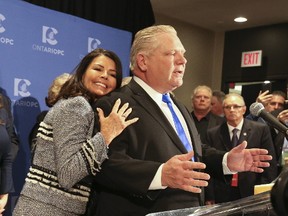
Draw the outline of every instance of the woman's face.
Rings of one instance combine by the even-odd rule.
[[[104,96],[112,91],[116,88],[116,65],[114,61],[108,57],[104,56],[105,55],[100,55],[95,58],[88,67],[86,71],[83,76],[83,83],[86,88],[92,93],[93,93],[98,97]]]

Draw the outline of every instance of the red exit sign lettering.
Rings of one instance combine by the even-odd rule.
[[[256,50],[258,51],[254,51],[242,52],[241,67],[250,67],[261,66],[262,62],[262,50]]]

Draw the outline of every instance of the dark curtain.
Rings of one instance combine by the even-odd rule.
[[[40,6],[50,9],[73,15],[98,23],[113,27],[131,32],[134,36],[137,31],[146,27],[153,25],[155,21],[153,10],[151,5],[150,0],[24,0],[24,1]]]

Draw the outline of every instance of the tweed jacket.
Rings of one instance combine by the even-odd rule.
[[[87,176],[96,174],[100,169],[100,165],[107,157],[107,148],[102,136],[99,132],[92,136],[94,125],[94,113],[91,106],[84,97],[78,96],[76,97],[58,101],[49,111],[40,125],[37,135],[36,147],[35,154],[22,191],[13,215],[25,215],[25,209],[30,209],[30,215],[42,215],[41,212],[49,212],[49,209],[58,209],[57,216],[61,215],[79,215],[84,214],[90,192],[90,184],[82,180]],[[39,203],[46,205],[45,209],[41,209],[37,208]],[[35,205],[31,207],[31,202],[26,202],[28,197]],[[59,212],[67,212],[63,214]]]

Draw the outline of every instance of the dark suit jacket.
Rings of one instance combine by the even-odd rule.
[[[284,133],[278,132],[276,132],[274,128],[271,127],[270,129],[274,134],[274,136],[272,136],[274,144],[274,148],[275,150],[277,163],[278,171],[278,175],[282,172],[283,166],[282,168],[282,163],[281,159],[284,141],[285,136]]]
[[[13,159],[12,149],[11,138],[11,134],[9,134],[10,124],[10,122],[6,111],[4,108],[0,108],[0,118],[1,122],[0,127],[0,194],[5,194],[13,191],[12,169]]]
[[[6,111],[7,115],[7,120],[6,118],[7,123],[6,125],[8,133],[10,137],[12,145],[12,152],[11,152],[13,160],[14,161],[18,153],[19,149],[19,139],[14,126],[12,113],[11,110],[11,101],[9,97],[5,94],[2,94],[1,90],[0,93],[2,96],[3,103],[3,107]]]
[[[227,120],[223,117],[218,116],[214,114],[210,111],[206,116],[199,121],[198,121],[196,116],[195,115],[194,111],[192,111],[191,114],[193,118],[197,129],[200,135],[201,141],[206,144],[207,142],[207,130],[214,127],[219,125],[226,121]],[[201,126],[199,125],[203,123],[200,121],[206,121],[206,127]]]
[[[270,129],[272,137],[274,143],[274,147],[276,155],[278,170],[278,174],[280,174],[282,170],[281,159],[282,151],[284,142],[285,134],[280,132],[276,129],[270,125],[268,124],[270,127]],[[281,111],[283,111],[282,109],[278,109],[271,112],[272,116],[273,115],[276,119],[278,115]],[[283,124],[282,121],[281,123]],[[287,138],[288,140],[288,135]]]
[[[268,150],[270,155],[272,155],[274,159],[270,163],[270,167],[265,169],[265,171],[261,174],[250,172],[242,172],[238,174],[238,182],[240,194],[241,198],[249,196],[254,194],[254,185],[260,184],[271,183],[277,176],[276,161],[275,152],[273,147],[273,143],[269,129],[267,125],[250,120],[244,119],[244,123],[241,131],[238,144],[246,140],[248,144],[246,148],[264,148]],[[208,133],[208,142],[211,146],[216,148],[216,149],[228,151],[231,150],[231,142],[228,129],[227,123],[223,123],[223,124],[209,130]],[[232,193],[231,186],[230,187],[231,182],[217,179],[213,179],[210,184],[207,190],[209,190],[208,196],[207,200],[212,200],[214,199],[217,203],[230,201],[229,198],[229,193]]]
[[[169,188],[151,191],[148,190],[150,184],[160,165],[176,155],[182,154],[187,152],[185,148],[182,144],[175,131],[159,107],[141,87],[133,80],[129,84],[120,89],[119,92],[114,92],[109,96],[103,97],[97,101],[96,106],[100,107],[104,110],[106,115],[109,114],[114,103],[117,98],[121,98],[122,103],[128,102],[133,109],[133,111],[130,117],[140,117],[139,121],[125,129],[109,146],[109,159],[104,162],[100,173],[96,175],[96,180],[99,186],[97,215],[115,215],[119,216],[124,215],[135,215],[140,216],[153,212],[197,206],[201,203],[199,194],[188,193],[181,190]],[[192,119],[188,110],[181,104],[174,99],[175,103],[183,114],[190,132],[196,159],[198,161],[204,161],[208,167],[207,171],[221,177],[223,176],[222,165],[222,160],[224,153],[211,148],[207,149],[203,148],[203,158],[200,139]]]

